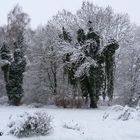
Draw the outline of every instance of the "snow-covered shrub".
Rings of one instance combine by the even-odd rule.
[[[103,116],[103,120],[110,119],[116,119],[117,118],[120,113],[121,115],[121,111],[122,111],[124,107],[120,105],[114,105],[116,106],[112,106],[109,110],[110,111],[106,111]]]
[[[10,129],[9,133],[15,136],[20,137],[38,136],[41,135],[47,135],[51,132],[52,128],[51,124],[52,120],[51,116],[50,116],[44,112],[36,112],[32,113],[24,113],[23,115],[17,116],[16,120],[13,121],[8,124],[8,126]]]
[[[80,125],[77,123],[76,124],[73,120],[70,122],[65,122],[63,126],[64,128],[68,129],[77,130],[75,131],[80,131],[81,129]]]
[[[125,108],[123,106],[119,105],[115,105],[110,109],[116,112],[119,111],[121,111]]]
[[[132,119],[139,119],[140,121],[140,113],[139,108],[132,108],[127,106],[123,107],[119,105],[111,107],[111,109],[109,111],[105,112],[103,116],[103,120],[107,120],[105,119],[112,120],[119,120],[126,121]]]
[[[123,110],[122,109],[122,113],[118,116],[118,118],[116,119],[124,121],[131,119],[135,118],[134,117],[135,110],[132,108],[125,106]]]

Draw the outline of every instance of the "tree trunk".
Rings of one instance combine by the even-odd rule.
[[[92,94],[90,94],[90,108],[97,108],[97,100],[95,98],[95,96],[94,98]]]

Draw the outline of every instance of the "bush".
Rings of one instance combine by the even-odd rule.
[[[121,111],[125,108],[123,106],[119,105],[115,105],[111,107],[111,110],[117,112]]]
[[[127,106],[123,107],[119,105],[118,105],[111,107],[112,108],[108,111],[104,113],[106,114],[103,115],[103,120],[107,120],[105,119],[112,120],[117,120],[126,121],[131,119],[135,119],[140,120],[140,115],[139,108],[132,108]]]
[[[51,124],[52,120],[51,116],[48,115],[44,112],[36,112],[31,114],[27,113],[22,114],[24,115],[17,116],[17,119],[16,120],[9,123],[8,126],[10,129],[9,133],[15,136],[20,137],[38,136],[41,135],[47,135],[51,132],[52,128]]]
[[[135,109],[131,108],[126,106],[126,108],[125,106],[122,112],[118,117],[118,120],[126,121],[134,118],[136,113],[137,113]]]
[[[55,105],[59,107],[70,108],[82,108],[82,107],[84,104],[83,99],[79,97],[75,98],[65,97],[56,97],[55,100]]]
[[[63,126],[64,128],[69,129],[80,131],[81,129],[81,128],[77,122],[76,124],[73,120],[70,122],[65,123],[67,122],[65,122]]]

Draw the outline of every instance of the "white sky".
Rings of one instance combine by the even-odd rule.
[[[31,26],[34,28],[41,24],[46,24],[49,19],[54,15],[56,14],[59,9],[60,12],[63,8],[64,9],[71,11],[73,13],[78,9],[80,8],[83,0],[0,0],[0,25],[6,24],[7,13],[18,3],[19,5],[23,7],[24,12],[28,13],[31,19]],[[139,25],[140,25],[140,0],[87,0],[92,2],[94,2],[93,3],[104,7],[109,5],[117,12],[124,13],[124,12],[129,14],[132,22],[134,22]]]

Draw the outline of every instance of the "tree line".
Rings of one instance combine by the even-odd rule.
[[[139,58],[138,54],[139,38],[139,27],[131,23],[127,14],[120,14],[114,13],[111,7],[104,8],[96,6],[89,2],[83,2],[81,9],[79,9],[75,15],[68,11],[64,10],[55,16],[44,26],[40,26],[36,29],[32,30],[29,25],[30,21],[28,14],[24,13],[21,7],[17,5],[11,10],[7,17],[7,25],[0,28],[1,60],[2,65],[1,65],[3,77],[0,78],[1,79],[4,93],[4,82],[6,91],[10,104],[19,105],[21,101],[30,103],[35,102],[47,104],[54,104],[66,107],[73,106],[81,107],[83,104],[87,104],[89,107],[96,108],[99,100],[106,100],[111,101],[115,97],[121,99],[123,104],[133,104],[134,100],[137,102],[139,98]]]

